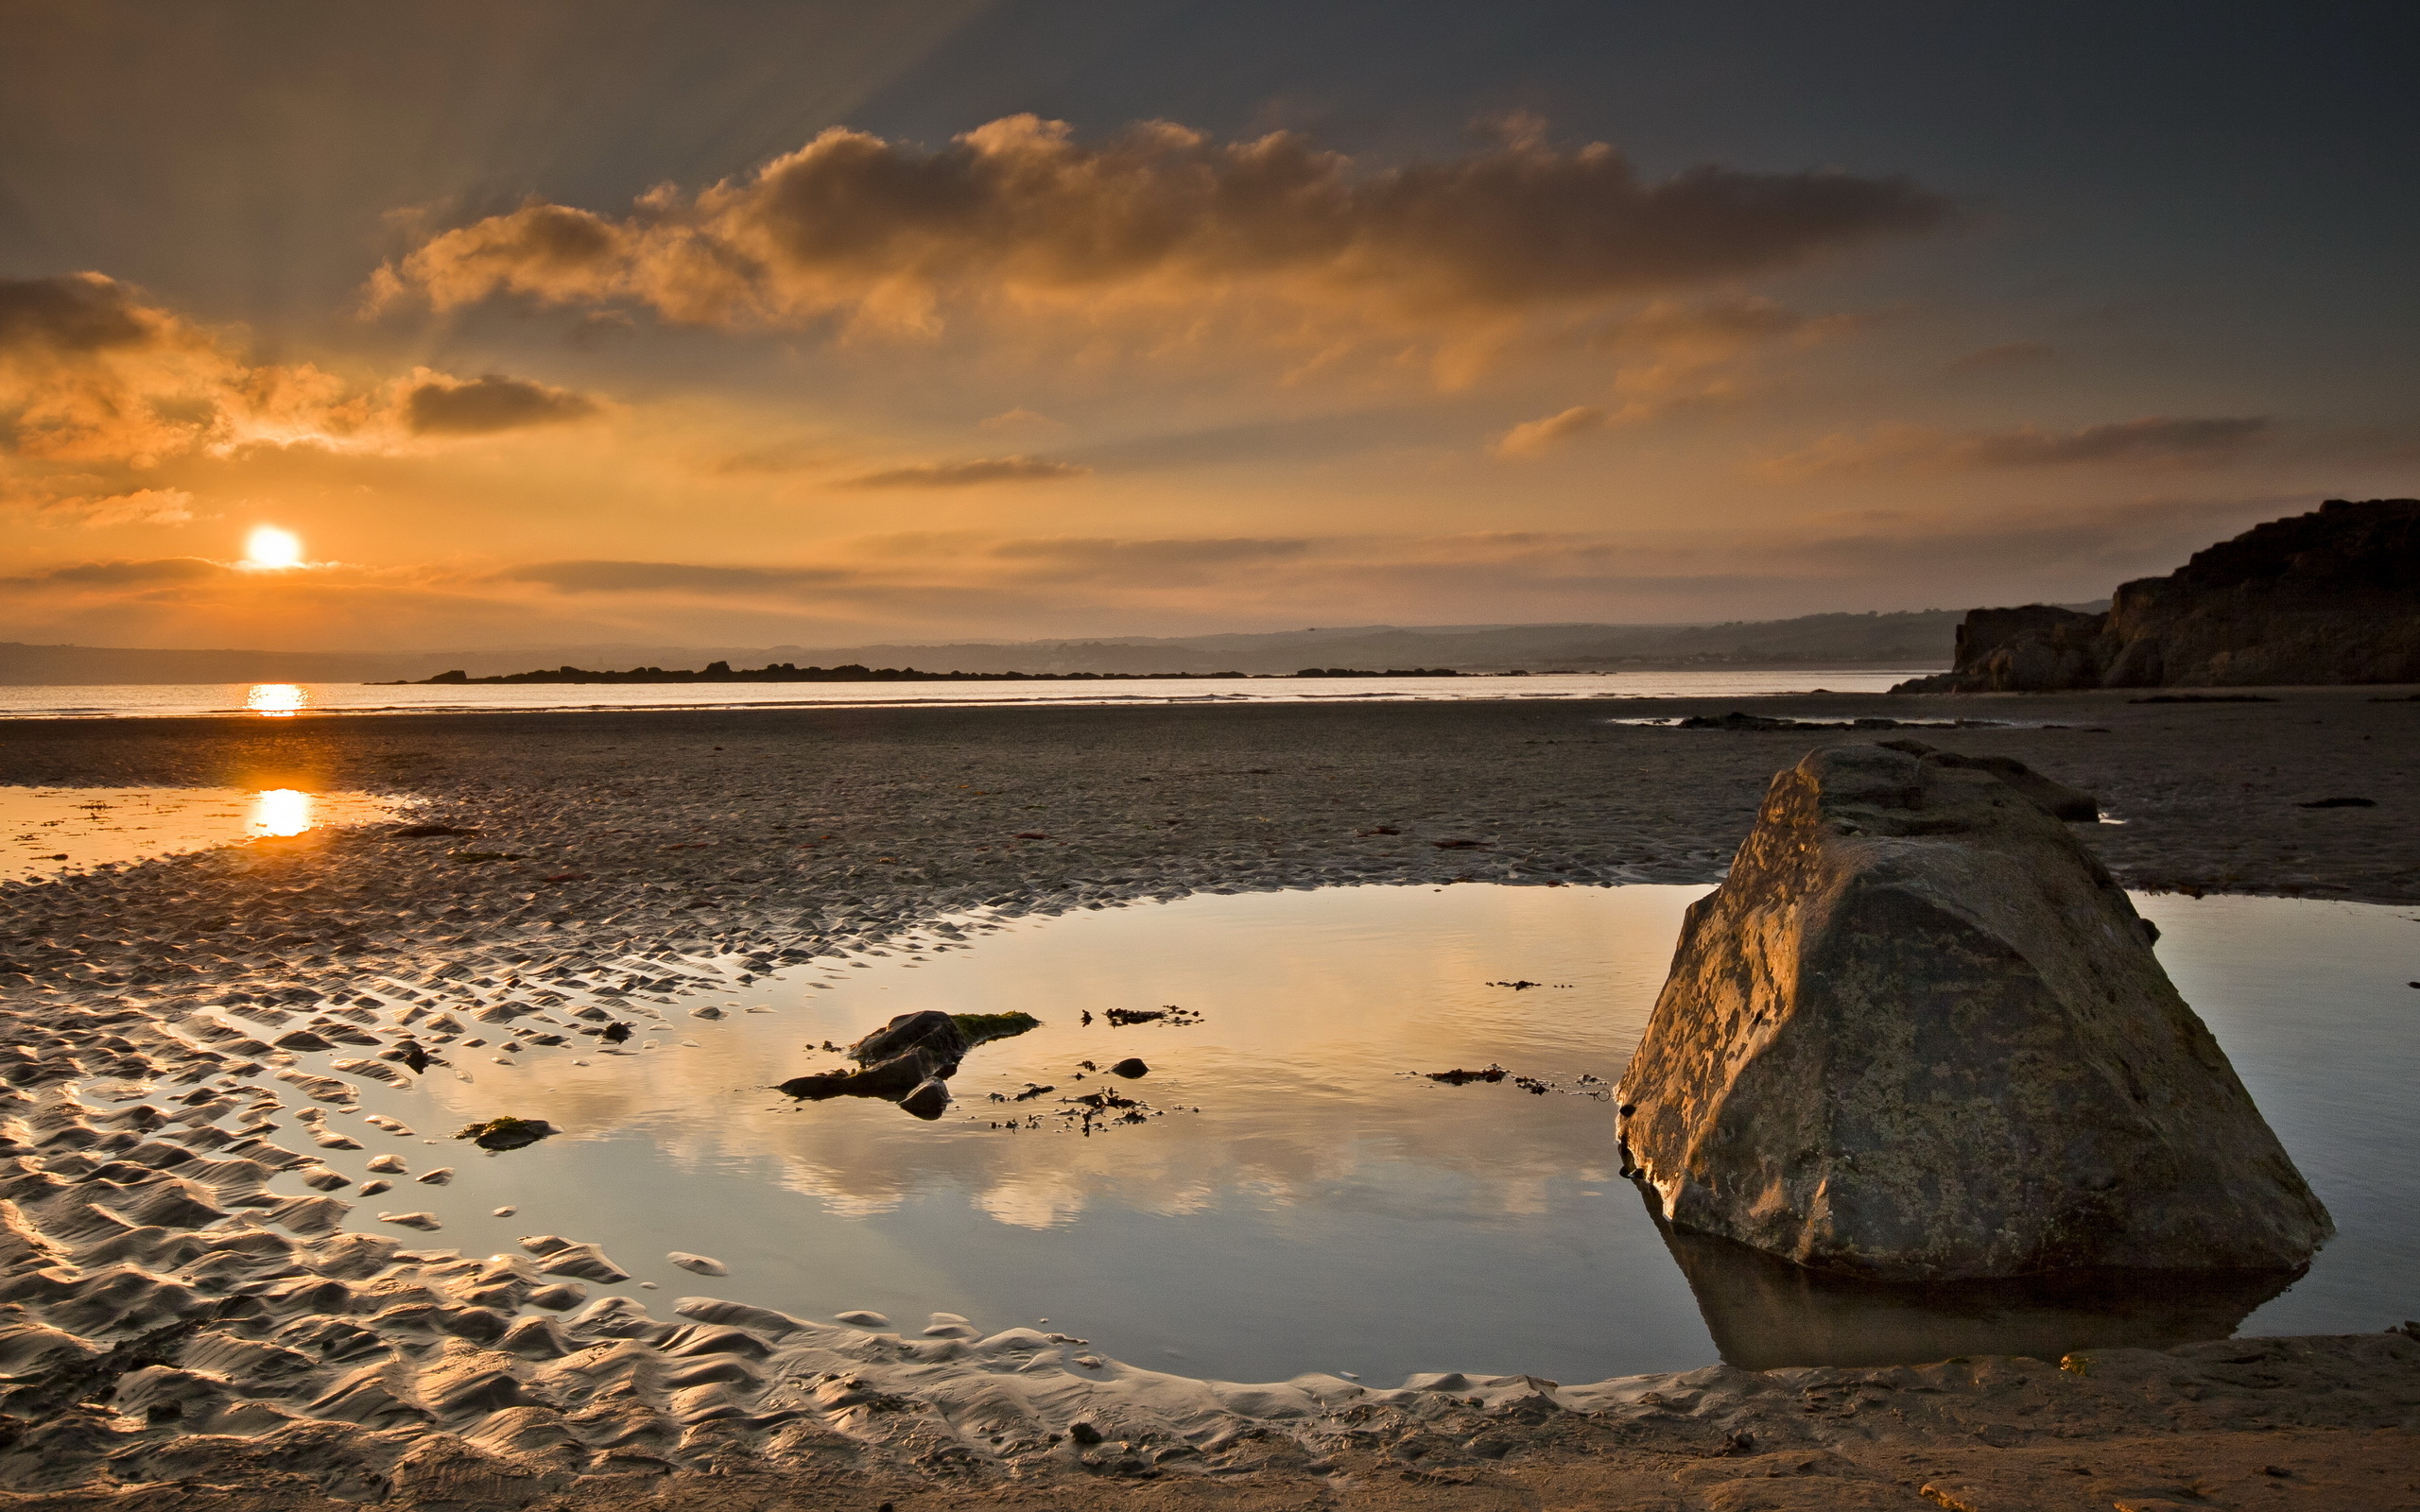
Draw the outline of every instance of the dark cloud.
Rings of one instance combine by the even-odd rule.
[[[2273,430],[2273,422],[2263,418],[2175,419],[2165,417],[2147,417],[2126,421],[2096,425],[2067,433],[2027,431],[1971,438],[1957,449],[1962,458],[1979,466],[2024,467],[2089,462],[2206,457],[2214,454],[2232,454],[2268,439]]]
[[[999,482],[1033,482],[1064,480],[1087,475],[1091,470],[1083,466],[1037,457],[1017,455],[944,464],[924,464],[874,472],[843,480],[840,487],[862,489],[939,489],[959,488]]]
[[[640,561],[576,560],[527,564],[494,575],[490,581],[536,584],[565,593],[782,593],[845,579],[849,575],[832,570],[805,568],[750,568]]]
[[[0,356],[37,351],[51,354],[86,353],[145,345],[159,336],[158,317],[136,302],[130,288],[97,273],[86,272],[55,277],[0,280]]]
[[[1188,538],[1132,540],[1102,538],[1040,538],[1003,541],[988,554],[993,560],[1014,565],[1016,582],[1113,582],[1161,587],[1204,584],[1229,579],[1236,571],[1292,564],[1311,557],[1322,543],[1309,539],[1270,538]]]
[[[2022,341],[1995,345],[1967,353],[1946,364],[1946,369],[1953,373],[1985,372],[2039,366],[2054,359],[2058,355],[2055,348],[2040,342]]]
[[[2259,417],[2177,418],[2155,416],[2061,432],[2029,427],[2004,433],[1958,435],[1924,427],[1885,424],[1865,436],[1833,435],[1799,451],[1760,464],[1759,472],[1786,482],[1822,476],[1854,476],[1910,470],[2019,469],[2084,464],[2208,464],[2226,460],[2272,439],[2274,423]]]
[[[596,401],[570,390],[492,373],[468,381],[435,375],[405,390],[402,408],[407,428],[415,435],[481,435],[582,420],[599,412]]]
[[[88,562],[46,570],[6,580],[11,586],[29,589],[55,586],[88,588],[136,588],[157,585],[189,583],[226,576],[231,570],[223,564],[198,558],[174,558]]]
[[[558,304],[636,299],[676,320],[714,324],[799,324],[832,317],[922,328],[953,298],[1116,297],[1181,305],[1212,293],[1260,292],[1369,318],[1441,325],[1540,307],[1589,303],[1786,267],[1858,242],[1933,231],[1953,217],[1948,201],[1909,180],[1825,170],[1758,174],[1712,164],[1651,180],[1609,145],[1556,146],[1537,122],[1517,123],[1495,146],[1462,158],[1369,172],[1287,131],[1224,144],[1169,122],[1144,123],[1097,146],[1077,143],[1067,125],[1025,114],[994,121],[935,150],[836,128],[754,173],[688,196],[655,190],[625,219],[540,201],[431,238],[376,280],[381,300],[415,291],[441,309],[510,292]]]

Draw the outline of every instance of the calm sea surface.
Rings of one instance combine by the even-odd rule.
[[[872,706],[1038,704],[1167,704],[1275,701],[1741,696],[1811,691],[1876,693],[1936,668],[1819,670],[1646,672],[1424,678],[1142,679],[1111,681],[813,683],[433,686],[309,683],[0,687],[0,718],[221,716],[289,717],[317,713],[391,713],[426,712],[770,708],[827,705]]]

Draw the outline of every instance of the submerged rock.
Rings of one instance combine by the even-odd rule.
[[[502,1151],[523,1148],[561,1131],[544,1119],[527,1119],[507,1115],[466,1125],[453,1136],[458,1140],[470,1140],[484,1150]],[[432,1179],[436,1172],[419,1178],[424,1181]]]
[[[2043,809],[1988,772],[1876,746],[1820,749],[1776,778],[1724,884],[1689,909],[1672,968],[1640,1048],[1616,1090],[1625,1149],[1676,1227],[1723,1236],[1811,1267],[1895,1280],[2007,1277],[2080,1268],[2285,1270],[2304,1263],[2334,1228],[2206,1030],[2151,954],[2148,930],[2109,873]]]
[[[950,1104],[950,1093],[946,1083],[938,1077],[929,1077],[921,1082],[900,1100],[901,1108],[915,1117],[928,1121],[938,1119]]]

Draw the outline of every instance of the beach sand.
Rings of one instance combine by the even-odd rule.
[[[783,968],[974,908],[1011,916],[1217,890],[1362,883],[1715,881],[1773,774],[1817,744],[1910,735],[1968,753],[2010,754],[2098,795],[2116,819],[2084,833],[2130,886],[2420,902],[2420,796],[2409,689],[2278,691],[2275,703],[2134,704],[2123,696],[1305,705],[1210,708],[902,709],[0,724],[0,779],[14,783],[354,789],[415,797],[410,821],[475,833],[315,833],[0,888],[0,1505],[306,1506],[327,1497],[425,1506],[1312,1506],[2419,1505],[2420,1345],[2404,1333],[2107,1352],[2073,1362],[1965,1361],[1910,1370],[1702,1372],[1580,1385],[1443,1376],[1377,1391],[1332,1376],[1242,1387],[1141,1371],[1051,1335],[949,1322],[864,1329],[788,1318],[733,1301],[667,1298],[658,1318],[616,1296],[582,1306],[560,1290],[577,1250],[464,1258],[397,1231],[408,1191],[370,1203],[265,1193],[278,1171],[311,1172],[313,1144],[389,1137],[349,1114],[358,1077],[400,1077],[387,1051],[543,1015],[557,988],[664,995]],[[1772,717],[2018,720],[2022,728],[1856,731],[1684,730],[1608,723],[1740,708]],[[299,1070],[294,1052],[334,1045],[339,1076]]]

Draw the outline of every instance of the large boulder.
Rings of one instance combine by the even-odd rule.
[[[1877,746],[1821,749],[1777,778],[1722,886],[1689,909],[1671,971],[1640,1047],[1616,1091],[1624,1150],[1677,1228],[1722,1236],[1810,1267],[1895,1280],[2011,1277],[2085,1268],[2270,1270],[2303,1265],[2333,1227],[2209,1035],[2151,953],[2151,932],[2108,873],[2048,812],[1986,770]]]

